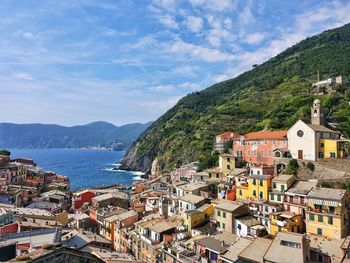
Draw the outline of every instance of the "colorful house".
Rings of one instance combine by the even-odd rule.
[[[215,144],[214,146],[215,150],[220,151],[218,152],[223,152],[227,146],[229,146],[230,141],[233,141],[235,137],[236,138],[239,138],[240,134],[231,132],[226,132],[222,134],[216,136],[215,140]]]
[[[308,233],[326,237],[332,239],[339,239],[348,235],[349,231],[349,218],[350,198],[350,194],[346,190],[316,187],[309,192],[307,196],[308,200],[308,207],[306,213],[306,230]]]
[[[81,208],[81,207],[84,203],[88,203],[91,204],[91,200],[96,196],[94,192],[90,190],[84,190],[84,191],[73,193],[72,202],[72,206],[74,210]]]
[[[271,188],[271,181],[273,177],[272,175],[253,174],[249,176],[248,182],[244,183],[241,183],[236,189],[236,198],[237,200],[241,200],[245,199],[254,200],[267,201],[269,196],[269,192]]]
[[[282,174],[272,179],[272,188],[269,194],[269,200],[270,202],[281,203],[281,205],[284,201],[284,194],[291,185],[296,181],[296,177],[292,175],[290,175]]]
[[[240,158],[245,162],[252,164],[259,164],[274,165],[274,160],[273,151],[276,149],[288,149],[287,131],[260,131],[246,134],[234,139],[233,146],[233,152],[235,157]]]
[[[189,210],[185,211],[182,215],[183,221],[184,219],[184,224],[186,231],[190,232],[193,228],[203,224],[203,223],[208,222],[210,217],[212,216],[214,211],[213,206],[212,204],[204,204],[204,205],[198,208],[193,210]]]
[[[302,215],[300,214],[295,214],[291,212],[287,211],[282,211],[280,212],[276,212],[271,214],[270,233],[270,235],[275,236],[276,236],[278,232],[292,232],[299,233],[301,232],[302,220]]]
[[[288,211],[292,212],[296,214],[302,214],[304,219],[305,215],[305,211],[307,208],[307,196],[310,191],[317,186],[317,181],[297,181],[284,193],[285,195],[285,200],[283,204],[285,210]]]
[[[236,217],[244,216],[250,214],[250,211],[248,207],[238,202],[230,201],[222,201],[216,205],[215,208],[215,212],[213,218],[217,224],[218,228],[223,231],[229,232],[230,233],[234,233],[234,221]]]

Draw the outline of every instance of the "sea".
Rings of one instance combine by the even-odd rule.
[[[37,164],[39,166],[48,171],[53,171],[59,174],[65,175],[69,177],[71,184],[71,189],[74,190],[96,186],[115,184],[117,183],[130,185],[133,181],[141,179],[142,172],[133,171],[113,170],[119,166],[120,166],[119,162],[126,152],[122,151],[93,150],[87,149],[10,149],[12,159],[19,157],[33,159]]]

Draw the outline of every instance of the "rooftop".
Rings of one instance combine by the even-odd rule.
[[[327,255],[331,257],[331,262],[342,262],[343,254],[341,247],[345,239],[330,240],[326,238],[320,236],[314,235],[310,235],[310,249],[313,251]]]
[[[254,174],[249,176],[254,179],[266,180],[270,178],[270,177],[274,177],[271,175],[260,175]]]
[[[239,258],[243,258],[243,259],[252,261],[253,262],[263,262],[263,258],[266,252],[270,246],[273,240],[272,239],[262,238],[258,237],[250,244],[239,254]]]
[[[254,216],[248,215],[249,216],[244,216],[239,218],[235,218],[245,225],[249,227],[256,226],[254,225],[259,225],[260,223]]]
[[[286,139],[287,137],[287,131],[260,131],[258,132],[252,132],[244,135],[245,140],[252,140],[269,139]]]
[[[265,260],[270,262],[289,263],[293,263],[304,262],[304,258],[302,246],[305,235],[301,234],[289,232],[278,232],[276,236],[271,245],[267,251],[264,257]],[[283,242],[289,242],[294,245],[284,245]],[[301,247],[294,247],[299,246]]]
[[[50,212],[42,209],[30,208],[14,208],[10,210],[15,214],[27,216],[34,215],[41,216],[54,217],[54,215]]]
[[[286,192],[286,194],[297,195],[295,194],[303,195],[307,195],[312,189],[312,188],[316,187],[317,183],[315,180],[315,182],[307,181],[296,181],[296,182],[292,184],[292,185]]]
[[[98,202],[105,200],[111,199],[114,198],[128,199],[128,195],[127,194],[123,192],[116,191],[114,192],[113,192],[96,196],[92,198],[93,201]]]
[[[185,184],[177,186],[179,188],[186,191],[193,191],[203,188],[208,186],[206,184],[196,183],[187,183],[189,184]]]
[[[247,239],[243,238],[239,238],[234,244],[230,246],[227,252],[223,255],[221,257],[231,261],[236,262],[238,259],[238,255],[247,247],[252,243],[252,240]]]
[[[286,174],[282,174],[278,176],[273,178],[272,181],[275,182],[281,182],[285,183],[289,181],[291,178],[295,178],[293,177],[295,176]]]
[[[229,212],[233,212],[234,211],[240,207],[242,206],[242,204],[238,202],[233,201],[229,201],[227,200],[222,202],[221,202],[216,205],[215,208],[215,209],[224,210]]]
[[[319,132],[324,132],[335,133],[340,134],[340,132],[332,130],[322,125],[306,124],[308,126],[313,130]]]
[[[162,233],[175,228],[179,225],[178,224],[174,222],[163,221],[154,224],[150,226],[148,226],[149,229],[154,231],[158,233]]]
[[[341,201],[341,200],[344,196],[346,194],[346,190],[340,189],[327,188],[315,187],[308,193],[308,198],[323,199],[328,200]]]
[[[213,237],[205,237],[205,238],[194,241],[195,243],[196,244],[206,248],[213,251],[217,252],[218,254],[222,254],[226,252],[228,250],[229,246],[229,245],[224,244],[224,242],[218,240]]]
[[[138,215],[137,212],[136,212],[132,210],[125,212],[109,217],[105,219],[108,223],[109,222],[121,221],[125,219],[133,216]]]
[[[205,200],[205,198],[201,196],[190,194],[186,194],[186,195],[179,198],[179,200],[189,203],[194,204],[196,204]]]

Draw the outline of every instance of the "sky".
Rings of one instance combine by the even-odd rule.
[[[92,0],[0,0],[0,103],[2,110],[0,122],[27,123],[53,123],[70,126],[102,120],[118,125],[155,120],[173,106],[182,97],[192,92],[201,90],[213,84],[236,76],[267,60],[307,37],[350,22],[350,1],[311,0],[305,1],[277,0]]]

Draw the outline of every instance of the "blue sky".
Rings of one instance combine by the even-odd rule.
[[[46,0],[2,0],[0,4],[0,95],[2,111],[0,122],[31,123],[56,123],[66,125],[82,124],[98,120],[105,120],[118,125],[133,122],[144,122],[156,119],[186,94],[203,89],[219,81],[231,78],[272,57],[306,37],[350,22],[350,1],[345,1],[239,0],[156,0],[152,1],[140,0],[65,0],[56,1]]]

